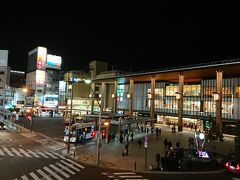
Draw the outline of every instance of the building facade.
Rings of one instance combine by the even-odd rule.
[[[140,116],[148,116],[160,123],[176,125],[181,132],[184,127],[196,127],[201,130],[207,130],[214,120],[217,130],[221,133],[232,134],[234,135],[239,134],[240,114],[240,73],[238,69],[240,68],[240,59],[233,59],[235,60],[222,61],[206,64],[200,64],[191,66],[152,71],[146,72],[107,76],[96,76],[92,84],[100,86],[100,93],[106,93],[104,102],[102,103],[103,109],[110,108],[114,109],[118,112],[127,113],[130,115],[138,114]],[[114,99],[110,96],[114,92]]]
[[[58,106],[59,94],[59,82],[61,79],[61,67],[62,59],[60,56],[52,55],[47,53],[47,48],[43,47],[37,47],[28,53],[28,63],[26,77],[26,86],[29,90],[34,92],[34,97],[33,105],[31,106],[36,106],[45,108],[51,110],[57,110]]]

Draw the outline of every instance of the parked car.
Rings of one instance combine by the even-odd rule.
[[[5,125],[4,122],[0,121],[0,130],[4,130],[5,129]]]
[[[234,160],[230,160],[226,162],[225,166],[225,170],[228,172],[233,173],[237,175],[239,175],[240,173],[240,161]]]

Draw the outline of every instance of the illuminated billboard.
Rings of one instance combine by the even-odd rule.
[[[47,51],[47,49],[43,47],[38,47],[37,56],[37,69],[40,70],[45,70],[46,66]]]
[[[46,73],[45,71],[37,70],[36,71],[36,86],[44,86],[45,85],[45,81]]]
[[[59,91],[61,92],[65,92],[66,86],[66,82],[64,81],[59,81]]]
[[[58,105],[58,95],[53,95],[48,94],[44,95],[44,106],[49,107],[57,107]]]
[[[61,69],[61,66],[62,60],[61,56],[59,56],[48,54],[47,57],[47,67],[50,68],[57,69]]]

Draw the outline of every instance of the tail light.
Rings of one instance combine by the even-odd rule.
[[[240,165],[238,164],[237,163],[236,170],[240,171],[238,170],[240,170]]]
[[[230,165],[230,163],[228,162],[224,165],[227,167],[231,166]]]

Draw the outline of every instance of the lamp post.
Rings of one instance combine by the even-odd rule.
[[[69,126],[68,141],[68,155],[70,151],[70,144],[71,130],[72,116],[72,111],[73,97],[73,83],[71,83],[71,97],[70,112]],[[71,81],[68,81],[68,85],[69,83]]]
[[[99,166],[100,154],[100,149],[102,144],[101,129],[101,124],[102,114],[103,106],[100,104],[98,99],[96,99],[99,107],[99,118],[98,125],[97,140],[97,147],[96,160],[96,164],[97,168]],[[89,94],[92,94],[92,97],[95,97],[95,93],[90,85],[90,89],[91,93]],[[90,84],[91,82],[91,80],[85,80],[83,81],[87,84]],[[102,104],[103,101],[103,97],[105,96],[101,95],[99,97]]]
[[[29,126],[30,132],[32,132],[33,122],[33,118],[34,114],[33,113],[34,109],[33,111],[34,105],[34,99],[31,103],[31,110],[29,110],[30,116],[29,118],[27,115],[27,118],[30,122],[30,128]],[[26,102],[28,98],[29,90],[26,88],[22,88],[23,93],[24,91],[25,97],[25,108],[27,103],[28,102]]]

